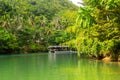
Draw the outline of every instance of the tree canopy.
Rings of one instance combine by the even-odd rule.
[[[88,55],[93,56],[98,59],[102,59],[105,57],[111,57],[112,60],[116,60],[117,61],[120,54],[120,8],[120,0],[83,0],[83,2],[84,6],[80,7],[78,11],[78,7],[74,5],[71,1],[67,0],[14,0],[0,0],[0,44],[1,44],[0,48],[0,52],[3,53],[16,53],[46,51],[47,51],[47,47],[50,45],[66,45],[70,46],[70,47],[78,50],[78,55],[84,54]]]
[[[79,11],[79,15],[77,20],[77,24],[79,31],[79,33],[77,33],[76,44],[76,46],[79,52],[79,54],[82,53],[89,54],[87,55],[92,55],[96,57],[101,59],[102,58],[106,56],[110,56],[113,60],[118,60],[118,56],[120,55],[120,22],[120,0],[83,0],[85,5],[84,7],[80,7]]]
[[[73,25],[75,21],[74,22],[75,17],[70,17],[68,16],[77,15],[77,11],[78,7],[74,5],[71,1],[67,0],[0,0],[0,45],[1,43],[0,49],[0,53],[10,54],[11,53],[17,53],[34,52],[43,51],[47,51],[47,47],[50,45],[56,45],[64,41],[60,40],[57,39],[60,38],[56,36],[62,36],[63,34],[63,30],[68,26],[69,26]]]

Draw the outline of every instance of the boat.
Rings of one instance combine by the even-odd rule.
[[[77,51],[75,51],[71,50],[68,46],[49,46],[48,49],[49,49],[49,53],[61,54],[64,53],[77,53]]]

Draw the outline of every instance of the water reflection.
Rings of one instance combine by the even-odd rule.
[[[104,63],[100,61],[91,60],[85,59],[79,59],[78,60],[77,55],[73,55],[65,54],[67,55],[61,54],[62,55],[50,54],[34,54],[32,55],[26,55],[14,56],[10,56],[0,57],[0,80],[119,80],[120,78],[120,65],[116,63]]]
[[[56,61],[56,54],[52,53],[50,54],[48,54],[48,58],[50,62],[52,62]]]
[[[82,59],[78,61],[78,70],[77,70],[79,74],[81,77],[78,79],[83,80],[119,80],[120,79],[119,74],[120,76],[120,67],[119,69],[120,66],[116,63],[117,64],[110,63],[112,64],[108,64],[98,61],[90,60]]]

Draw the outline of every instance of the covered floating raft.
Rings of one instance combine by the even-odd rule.
[[[71,50],[68,46],[49,46],[48,49],[49,49],[49,53],[77,53],[77,51],[75,51]]]

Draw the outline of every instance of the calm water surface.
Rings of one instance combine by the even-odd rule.
[[[45,54],[30,54],[26,55],[20,55],[0,56],[0,80],[120,80],[120,64],[116,63],[105,63],[98,61],[91,60],[85,59],[78,59],[76,55],[61,54],[57,55],[51,54],[53,55]]]

